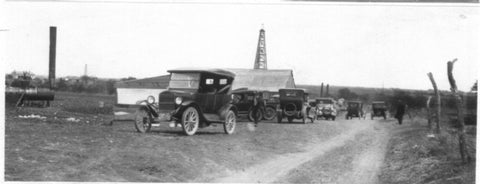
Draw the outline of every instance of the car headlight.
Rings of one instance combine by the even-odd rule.
[[[178,105],[180,105],[181,104],[183,100],[182,97],[176,97],[175,99],[175,103]]]
[[[148,104],[152,104],[155,103],[155,98],[152,96],[148,96],[147,101]]]

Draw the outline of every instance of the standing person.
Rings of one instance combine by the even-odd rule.
[[[398,119],[398,122],[400,126],[402,123],[403,117],[406,111],[407,105],[405,104],[400,100],[398,100],[398,102],[396,112],[395,118]]]
[[[259,94],[261,93],[256,92],[254,96],[253,102],[252,111],[255,127],[257,127],[259,120],[263,117],[262,114],[264,113],[261,113],[265,105],[265,101],[263,99],[262,95]],[[260,116],[258,115],[260,112]]]

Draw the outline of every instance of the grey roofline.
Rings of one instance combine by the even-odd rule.
[[[235,77],[235,74],[229,71],[223,69],[209,68],[180,68],[176,69],[169,70],[166,72],[173,73],[181,73],[198,72],[209,73],[219,75],[230,77]]]

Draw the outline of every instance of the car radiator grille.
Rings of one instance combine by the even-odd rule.
[[[168,92],[164,92],[159,95],[159,103],[158,103],[160,111],[161,110],[171,110],[175,109],[174,94],[170,92],[166,91]]]

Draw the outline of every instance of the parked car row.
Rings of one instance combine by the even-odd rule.
[[[278,93],[266,91],[252,90],[245,88],[233,90],[231,88],[235,75],[229,71],[218,69],[179,69],[175,70],[169,70],[170,75],[169,88],[159,94],[158,101],[155,97],[150,96],[145,100],[137,101],[139,107],[135,115],[135,127],[138,132],[144,133],[150,131],[153,124],[157,124],[168,122],[171,127],[182,127],[183,132],[187,135],[194,135],[199,128],[207,127],[212,124],[222,124],[226,134],[230,134],[234,133],[238,116],[245,116],[252,122],[255,116],[257,119],[272,120],[276,118],[279,124],[286,118],[290,124],[295,119],[300,119],[302,123],[307,123],[308,119],[312,122],[321,118],[334,121],[337,115],[337,108],[334,98],[320,98],[309,100],[308,95],[303,89],[279,89]],[[346,119],[350,119],[353,117],[363,117],[362,103],[358,101],[350,101],[348,105]],[[384,106],[379,103],[375,102],[372,117],[377,116],[385,116]],[[254,114],[252,109],[253,102],[255,98],[263,103],[261,110]]]

